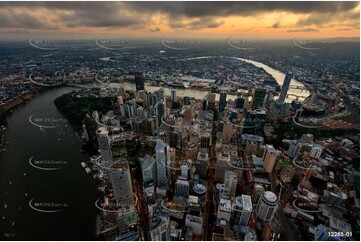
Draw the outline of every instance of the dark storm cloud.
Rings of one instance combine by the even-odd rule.
[[[319,31],[318,29],[310,28],[307,28],[303,29],[297,29],[289,30],[286,32],[319,32]]]
[[[316,2],[312,1],[302,2],[295,2],[288,2],[125,2],[122,4],[138,11],[147,12],[162,12],[174,16],[197,17],[224,17],[232,15],[248,16],[257,13],[273,11],[284,11],[296,13],[310,13],[314,12],[323,13],[331,13],[347,11],[353,9],[360,4],[357,2]]]
[[[273,24],[272,27],[273,28],[279,28],[280,26],[280,22],[277,22]]]
[[[1,27],[20,28],[28,28],[35,29],[46,28],[50,28],[44,24],[36,17],[24,12],[18,13],[12,10],[11,9],[7,11],[3,9],[0,9],[0,25]]]
[[[359,16],[351,15],[348,11],[354,9],[360,2],[318,2],[308,1],[306,2],[0,2],[0,8],[3,14],[0,14],[1,27],[11,27],[38,28],[43,25],[40,20],[33,16],[11,12],[11,9],[16,7],[29,10],[42,8],[54,13],[53,16],[61,24],[70,27],[86,26],[93,27],[125,27],[138,28],[145,27],[151,23],[150,19],[153,14],[158,13],[162,13],[168,20],[169,26],[173,28],[197,29],[206,28],[216,28],[220,26],[225,22],[219,18],[233,16],[256,16],[259,14],[276,11],[285,11],[291,13],[299,13],[310,14],[310,16],[299,20],[298,25],[302,25],[306,26],[314,24],[322,24],[332,20],[337,20],[336,16],[341,16],[345,19],[354,18],[359,18]],[[322,20],[316,19],[319,14]]]
[[[162,30],[158,27],[151,29],[148,31],[153,32],[158,32]]]
[[[217,28],[224,24],[224,22],[223,20],[219,21],[217,21],[211,18],[205,17],[207,18],[199,18],[195,20],[191,21],[189,21],[178,19],[170,19],[170,27],[175,28],[183,28],[191,30],[197,30],[207,28]]]

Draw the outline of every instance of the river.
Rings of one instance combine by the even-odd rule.
[[[257,61],[247,59],[236,57],[228,57],[252,64],[257,67],[262,68],[275,79],[281,87],[284,81],[285,74],[279,71],[274,69],[269,66]],[[297,98],[296,96],[299,96],[299,100],[302,101],[307,97],[310,95],[309,91],[300,89],[290,88],[288,92],[289,97],[286,97],[285,102],[290,103],[294,100],[298,99]],[[292,77],[290,85],[294,87],[297,86],[304,89],[304,85],[293,78]],[[187,58],[184,60],[201,59],[213,58],[222,57],[227,57],[225,56],[200,56],[202,57],[197,57]],[[279,98],[275,95],[275,99]]]
[[[76,88],[66,87],[48,91],[36,97],[24,106],[17,108],[8,118],[8,125],[5,135],[5,141],[11,142],[3,147],[7,150],[0,153],[0,240],[6,240],[5,233],[16,235],[10,239],[19,240],[96,240],[95,231],[96,216],[99,211],[95,208],[94,203],[99,194],[96,189],[98,182],[81,167],[80,162],[90,160],[87,156],[80,152],[81,144],[74,135],[74,130],[57,109],[53,103],[54,99]],[[46,126],[49,119],[57,128],[40,128],[28,122],[31,115],[33,122]],[[28,160],[33,157],[30,164]],[[41,168],[35,168],[31,164]]]

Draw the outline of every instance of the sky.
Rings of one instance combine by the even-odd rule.
[[[265,39],[303,38],[313,38],[360,37],[360,6],[358,1],[344,1],[316,2],[312,1],[264,2],[147,2],[0,2],[0,39],[26,39],[33,38],[56,39],[131,38],[183,38],[222,39],[232,36],[232,38]]]

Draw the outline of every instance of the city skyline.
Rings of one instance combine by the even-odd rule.
[[[353,1],[343,2],[337,1],[325,2],[302,2],[295,2],[189,2],[60,2],[0,2],[1,39],[27,39],[31,38],[60,39],[127,38],[166,38],[224,39],[229,37],[251,39],[288,39],[297,37],[302,38],[312,38],[316,39],[346,37],[359,38],[359,21],[360,9],[359,2]]]

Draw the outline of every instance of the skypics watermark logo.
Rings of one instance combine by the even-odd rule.
[[[56,81],[61,80],[62,82],[63,78],[59,76],[54,78],[55,79],[50,82],[54,82],[56,83],[40,82],[40,79],[42,82],[44,78],[36,77],[35,76],[32,72],[29,76],[29,80],[34,84],[45,87],[54,87],[62,85],[64,83],[59,83]]]
[[[65,165],[68,165],[68,162],[64,161],[54,160],[37,160],[32,156],[31,158],[30,156],[29,162],[28,160],[29,165],[36,169],[40,170],[51,171],[62,169]]]
[[[54,202],[34,202],[34,198],[33,198],[28,202],[29,207],[35,211],[43,213],[53,213],[62,212],[65,208],[69,207],[68,204],[64,203]]]
[[[67,122],[65,119],[53,117],[48,117],[38,118],[34,117],[34,114],[31,114],[28,119],[31,124],[37,127],[41,128],[50,129],[59,127],[62,123],[66,123]]]
[[[115,202],[110,201],[104,202],[99,199],[95,201],[95,207],[102,211],[110,213],[122,213],[123,215],[128,214],[134,213],[135,211],[135,209],[133,205],[127,206],[122,205],[121,203]]]
[[[318,203],[301,199],[297,198],[293,201],[292,206],[293,204],[293,208],[294,207],[300,211],[311,213],[315,213],[319,212],[318,205]]]
[[[201,43],[200,41],[194,40],[178,39],[162,38],[160,41],[161,45],[166,48],[172,50],[180,51],[184,51],[192,49],[200,45]]]
[[[312,51],[317,50],[323,49],[322,48],[322,47],[326,42],[318,40],[308,40],[298,39],[296,36],[292,41],[293,45],[298,48],[304,50]]]
[[[135,45],[134,41],[127,40],[121,39],[95,39],[95,44],[100,48],[108,50],[121,50],[133,48],[135,47]]]
[[[231,37],[230,37],[226,39],[226,44],[230,47],[238,50],[242,50],[246,51],[250,50],[254,50],[263,46],[266,44],[264,41],[251,40],[239,39],[234,39]]]
[[[28,41],[31,46],[39,50],[50,51],[54,51],[58,50],[62,48],[70,47],[74,46],[74,45],[76,41],[69,40],[65,40],[45,39],[36,39],[30,38],[29,41]]]

